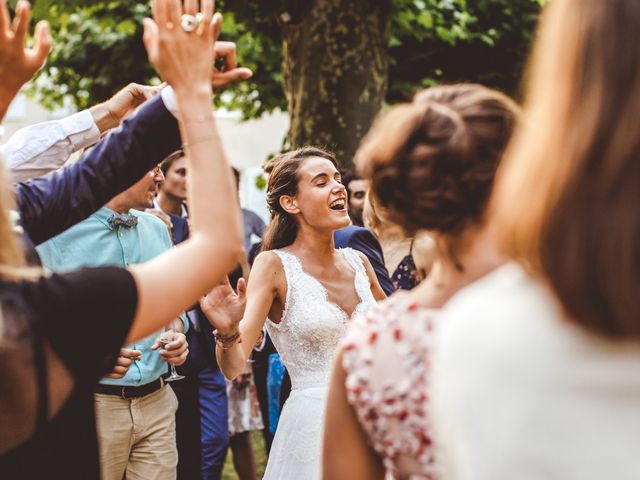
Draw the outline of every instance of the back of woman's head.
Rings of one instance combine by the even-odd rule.
[[[412,103],[394,107],[380,117],[365,138],[356,156],[356,162],[361,173],[370,180],[373,197],[384,209],[386,218],[402,226],[409,234],[426,229],[452,239],[467,227],[481,222],[492,187],[495,171],[510,137],[518,116],[518,108],[514,102],[502,93],[474,84],[435,87],[418,93]]]
[[[637,0],[553,0],[544,12],[529,73],[526,103],[526,119],[507,154],[496,185],[494,221],[507,253],[524,263],[548,281],[570,317],[587,328],[610,337],[640,337],[640,302],[637,297],[640,280],[640,138],[638,126],[640,114],[640,4]]]
[[[320,148],[307,146],[275,156],[269,161],[263,167],[269,178],[267,186],[267,204],[271,214],[271,221],[267,228],[263,237],[262,251],[283,248],[293,243],[297,235],[298,225],[295,219],[285,211],[280,202],[281,196],[295,196],[298,192],[299,169],[306,159],[314,157],[324,158],[337,165],[334,155]]]

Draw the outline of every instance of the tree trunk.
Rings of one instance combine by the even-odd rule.
[[[391,0],[376,1],[364,0],[316,0],[304,2],[297,0],[294,7],[279,15],[283,25],[283,81],[291,123],[288,139],[291,148],[309,145],[324,147],[334,151],[342,167],[351,167],[354,154],[362,137],[368,130],[375,116],[383,106],[388,81],[388,43],[389,37]]]

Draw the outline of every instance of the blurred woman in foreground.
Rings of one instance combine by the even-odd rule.
[[[517,119],[518,107],[505,95],[478,85],[454,85],[434,88],[419,93],[412,103],[394,107],[376,123],[358,151],[356,158],[359,169],[370,182],[372,194],[389,219],[411,235],[417,231],[428,231],[435,240],[437,252],[432,270],[423,282],[409,293],[399,292],[364,316],[353,322],[335,364],[330,389],[325,427],[323,474],[326,480],[361,478],[382,479],[386,472],[391,478],[432,479],[435,474],[433,442],[428,391],[435,326],[439,323],[438,310],[456,291],[496,266],[500,260],[493,255],[484,235],[485,209],[493,184],[494,175]]]
[[[505,254],[513,260],[459,294],[447,306],[441,319],[443,330],[434,369],[434,420],[446,479],[553,478],[589,480],[612,478],[620,480],[640,478],[640,326],[640,213],[640,136],[637,129],[640,116],[640,2],[635,0],[554,0],[545,8],[534,53],[526,98],[526,116],[500,170],[492,203],[492,227]]]

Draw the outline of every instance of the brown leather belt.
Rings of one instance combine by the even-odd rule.
[[[164,379],[161,377],[156,380],[147,384],[140,386],[124,386],[100,384],[96,385],[94,392],[100,394],[112,395],[120,397],[124,399],[139,398],[150,394],[162,388],[165,384]]]

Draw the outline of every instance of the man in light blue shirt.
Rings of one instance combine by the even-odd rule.
[[[119,362],[109,378],[102,379],[96,388],[95,401],[102,474],[104,480],[120,480],[126,476],[164,479],[175,478],[177,461],[175,433],[175,415],[177,400],[172,390],[164,384],[162,377],[167,371],[167,362],[178,366],[185,362],[188,351],[184,333],[172,332],[172,341],[161,350],[157,342],[160,332],[122,350]],[[37,250],[46,268],[59,272],[90,266],[126,266],[147,261],[172,247],[168,229],[157,217],[135,209],[151,206],[158,187],[165,178],[157,167],[137,183],[114,198],[89,218],[39,246]],[[186,331],[188,320],[185,316],[173,324],[180,324],[178,330]]]

